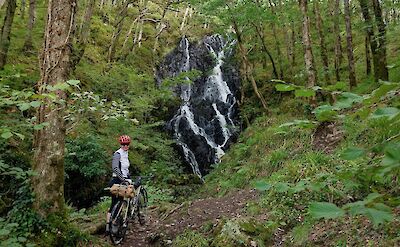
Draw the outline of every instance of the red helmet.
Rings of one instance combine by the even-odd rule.
[[[119,142],[121,145],[124,144],[130,144],[131,140],[131,138],[127,135],[123,135],[119,137]]]

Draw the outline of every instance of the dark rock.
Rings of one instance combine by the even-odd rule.
[[[177,86],[173,89],[175,93],[181,96],[182,103],[180,108],[169,122],[167,128],[173,133],[182,154],[194,173],[200,177],[209,171],[212,164],[219,162],[221,155],[237,137],[239,130],[239,110],[236,97],[239,93],[240,82],[237,64],[233,58],[234,53],[233,42],[227,42],[220,35],[207,36],[198,42],[189,42],[186,37],[181,39],[177,48],[172,51],[156,69],[156,81],[159,86],[165,78],[177,76],[182,72],[186,72],[194,69],[202,72],[202,75],[189,85],[185,84]]]

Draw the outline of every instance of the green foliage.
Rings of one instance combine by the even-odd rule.
[[[101,197],[102,190],[105,186],[110,168],[109,159],[106,155],[106,151],[99,143],[97,139],[93,136],[80,136],[76,138],[67,140],[66,145],[67,151],[65,161],[65,176],[66,178],[64,187],[65,191],[66,200],[71,200],[74,206],[80,207],[84,206],[88,206]]]
[[[364,149],[355,147],[351,147],[347,149],[341,154],[341,157],[346,160],[353,160],[362,157],[364,157],[366,153]]]
[[[30,185],[30,177],[35,174],[30,170],[24,170],[18,167],[13,167],[6,164],[0,159],[0,175],[4,178],[14,181],[16,188],[15,198],[12,204],[11,210],[7,212],[6,218],[0,217],[0,238],[1,242],[0,246],[36,246],[31,242],[35,235],[34,234],[40,228],[44,226],[44,221],[33,211],[32,206],[34,199]]]
[[[187,230],[186,231],[178,236],[173,242],[172,246],[177,247],[205,247],[209,246],[209,243],[207,239],[199,233],[193,231]]]
[[[332,203],[322,202],[314,202],[310,204],[309,208],[309,212],[313,218],[320,219],[318,218],[332,219],[344,216],[344,210],[343,210]]]

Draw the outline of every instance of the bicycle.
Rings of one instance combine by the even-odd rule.
[[[125,192],[122,198],[120,193],[120,200],[116,204],[111,211],[111,215],[109,225],[110,233],[109,233],[112,243],[116,245],[121,243],[124,240],[128,226],[129,220],[133,220],[136,215],[141,226],[145,224],[145,215],[144,211],[147,206],[148,200],[148,196],[146,190],[141,183],[141,177],[138,177],[133,186],[135,192],[133,197],[127,196]],[[126,191],[130,189],[129,185],[124,185],[122,184],[117,186],[120,187],[120,191]],[[111,188],[105,188],[105,190],[111,190]]]

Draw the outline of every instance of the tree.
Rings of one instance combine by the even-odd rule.
[[[324,70],[324,76],[326,81],[329,85],[330,80],[329,73],[329,65],[326,45],[325,42],[325,36],[323,28],[323,21],[321,16],[319,4],[319,0],[313,1],[314,4],[313,4],[316,22],[316,27],[317,29],[320,42],[320,45],[322,62]]]
[[[373,9],[375,16],[375,22],[378,26],[378,35],[375,35],[374,28],[374,23],[370,15],[370,5],[368,0],[359,0],[362,13],[365,23],[365,28],[367,37],[369,41],[371,50],[374,72],[374,77],[377,82],[380,79],[384,80],[388,80],[388,73],[386,57],[386,29],[385,24],[382,17],[382,10],[379,1],[372,0]]]
[[[66,92],[59,90],[55,90],[57,101],[55,102],[46,97],[37,112],[36,121],[39,126],[45,126],[40,130],[36,130],[34,134],[34,147],[33,170],[38,174],[31,179],[36,198],[34,204],[35,210],[45,217],[51,213],[62,213],[64,206],[64,163],[65,131],[64,112],[65,108]],[[47,19],[44,36],[43,50],[40,59],[40,63],[41,77],[37,86],[39,94],[44,96],[49,93],[50,87],[67,80],[70,72],[71,36],[73,30],[75,16],[76,0],[49,0],[47,14]]]
[[[6,16],[5,14],[3,25],[0,32],[0,69],[3,69],[6,63],[7,56],[10,43],[10,37],[11,29],[15,13],[16,5],[16,0],[7,0]]]
[[[87,44],[89,40],[91,21],[94,8],[96,0],[88,0],[84,16],[81,24],[77,32],[77,34],[75,38],[75,43],[73,47],[72,53],[71,66],[72,70],[74,70],[76,66],[80,61],[84,54],[86,47]]]
[[[306,68],[308,80],[308,87],[312,87],[316,85],[317,78],[313,55],[312,50],[311,40],[310,33],[310,21],[307,12],[307,0],[299,0],[299,3],[300,7],[303,17],[303,39],[304,53],[304,57]]]
[[[356,79],[353,50],[352,34],[351,23],[351,18],[349,0],[344,0],[344,9],[345,19],[346,31],[347,49],[348,61],[349,75],[350,89],[354,88],[357,84]]]
[[[132,0],[127,0],[124,4],[118,14],[117,19],[114,25],[115,27],[108,52],[108,62],[112,62],[114,59],[116,50],[116,46],[120,37],[124,22],[125,19],[128,14],[128,6],[131,4]]]
[[[25,41],[23,48],[23,51],[27,52],[32,51],[34,47],[33,48],[32,36],[33,28],[35,21],[36,2],[36,0],[30,0],[29,3],[29,17],[27,25],[27,33]]]
[[[377,27],[378,33],[376,37],[376,38],[378,42],[378,65],[377,63],[378,68],[377,70],[379,74],[377,79],[388,80],[389,78],[388,70],[387,66],[386,45],[386,25],[384,21],[382,16],[382,12],[381,3],[377,0],[372,0],[372,3],[374,11],[375,16],[375,20]]]
[[[279,39],[277,35],[275,21],[271,21],[271,27],[273,34],[275,42],[275,46],[277,54],[279,66],[280,68],[279,76],[279,79],[283,79],[283,69],[282,54],[280,48],[280,43]],[[278,18],[275,11],[275,3],[274,3],[270,0],[269,1],[269,6],[271,10],[273,17],[274,15],[277,19]]]
[[[247,56],[248,51],[244,45],[241,31],[240,30],[237,22],[230,6],[227,4],[228,10],[229,8],[230,18],[231,22],[236,35],[237,43],[238,41],[239,51],[241,56],[242,70],[243,76],[249,80],[252,86],[254,92],[257,97],[260,101],[265,111],[268,111],[267,105],[265,100],[261,93],[259,91],[255,79],[253,75],[253,70],[252,65],[249,60]]]
[[[342,56],[342,51],[340,25],[340,17],[339,19],[340,13],[340,0],[335,0],[333,7],[333,19],[334,25],[333,29],[334,37],[336,37],[335,44],[335,54],[334,65],[335,69],[336,81],[340,81],[340,73],[343,55]]]

